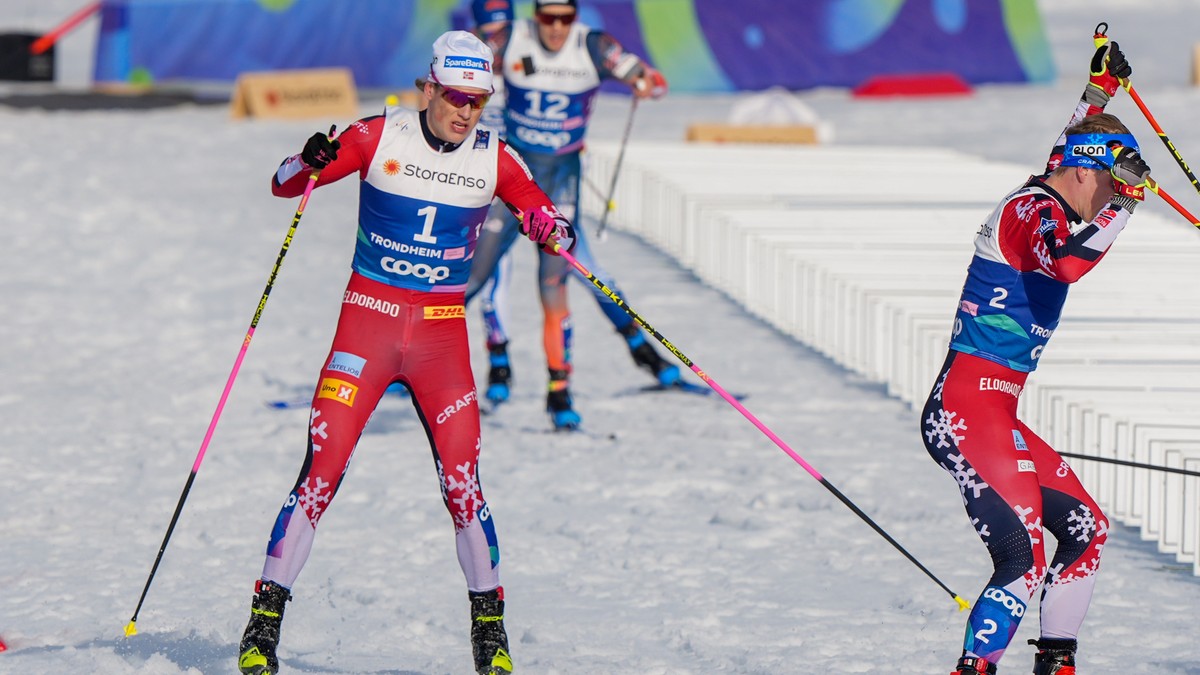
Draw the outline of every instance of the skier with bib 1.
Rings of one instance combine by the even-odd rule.
[[[504,597],[499,578],[499,552],[492,516],[479,484],[480,420],[474,381],[470,366],[463,298],[479,231],[494,196],[501,199],[519,216],[521,232],[549,251],[555,242],[570,251],[574,228],[532,179],[520,156],[498,139],[496,132],[476,124],[492,90],[492,51],[471,33],[453,30],[436,39],[421,112],[394,107],[355,122],[334,140],[319,132],[309,139],[301,153],[285,159],[274,175],[271,191],[278,197],[302,195],[313,171],[319,171],[317,188],[355,174],[360,183],[356,249],[336,331],[312,401],[306,456],[301,472],[272,528],[261,578],[256,584],[250,619],[239,646],[239,670],[246,674],[278,673],[277,651],[285,604],[312,548],[317,525],[338,490],[364,427],[388,385],[400,381],[409,391],[432,448],[443,499],[453,521],[458,562],[466,579],[471,619],[470,633],[475,671],[491,675],[513,672],[503,620]]]

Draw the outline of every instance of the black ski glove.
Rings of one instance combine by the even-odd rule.
[[[318,132],[309,138],[300,154],[301,160],[308,166],[317,170],[322,169],[337,158],[337,152],[340,147],[340,141],[335,139],[331,141],[328,135]]]

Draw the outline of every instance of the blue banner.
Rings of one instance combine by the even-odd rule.
[[[581,0],[580,20],[612,34],[630,51],[643,56],[665,74],[674,92],[758,90],[774,86],[797,90],[821,86],[855,87],[873,76],[891,74],[953,74],[970,83],[1051,81],[1054,75],[1050,50],[1035,0],[817,0],[787,3],[769,0]],[[431,44],[444,30],[465,26],[465,0],[106,0],[102,6],[95,81],[195,81],[232,82],[241,72],[326,67],[349,67],[359,87],[393,89],[406,87],[427,69]],[[530,2],[517,4],[517,19],[531,15]]]

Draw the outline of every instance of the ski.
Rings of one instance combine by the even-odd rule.
[[[679,380],[669,386],[664,386],[660,384],[652,384],[643,386],[629,393],[642,393],[675,391],[702,396],[709,396],[717,393],[712,388],[702,385],[696,384],[682,380]],[[747,394],[734,393],[730,392],[730,395],[736,400],[742,400],[746,398]]]
[[[273,399],[265,400],[264,403],[268,408],[284,410],[285,409],[293,409],[306,407],[310,405],[312,401],[312,396],[307,396],[303,397],[298,397],[290,399]]]
[[[617,433],[613,432],[602,433],[583,428],[582,426],[557,428],[552,426],[550,427],[532,427],[526,426],[519,429],[522,433],[539,434],[546,434],[567,437],[572,436],[587,437],[595,440],[610,441],[617,441],[618,437]]]

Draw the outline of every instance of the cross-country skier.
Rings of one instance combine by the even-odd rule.
[[[1089,605],[1109,521],[1060,455],[1017,418],[1018,396],[1059,321],[1069,286],[1097,265],[1142,200],[1150,171],[1127,127],[1102,110],[1132,69],[1114,41],[1097,50],[1092,58],[1089,81],[1071,119],[1052,152],[1045,171],[1006,196],[979,229],[953,327],[948,356],[923,411],[923,438],[930,455],[956,480],[972,524],[987,547],[995,569],[970,614],[956,675],[994,673],[1035,593],[1040,589],[1040,630],[1033,672],[1039,675],[1074,675],[1077,635]],[[1047,566],[1043,542],[1048,533],[1058,541],[1054,557]]]
[[[534,18],[489,28],[488,40],[500,62],[506,90],[504,116],[508,142],[522,154],[537,180],[568,218],[575,219],[579,200],[582,150],[594,99],[603,79],[616,79],[630,86],[635,97],[663,97],[668,87],[662,74],[623,48],[612,36],[577,21],[576,0],[536,0]],[[571,332],[566,285],[569,269],[563,259],[541,254],[539,283],[544,316],[544,345],[550,377],[546,408],[556,428],[574,428],[581,423],[568,389],[571,369]],[[598,289],[588,283],[603,312],[626,341],[636,364],[648,370],[662,386],[673,386],[680,380],[680,369],[661,357],[632,318]],[[482,289],[517,236],[517,221],[501,210],[481,234],[467,294],[468,301]],[[508,338],[500,311],[486,316],[490,364],[488,398],[497,402],[507,400],[512,367],[507,352]],[[597,264],[580,228],[575,257],[610,289],[617,290],[615,279]],[[476,0],[475,21],[497,22],[496,1]]]
[[[423,94],[426,109],[419,113],[396,107],[355,122],[333,141],[322,133],[309,138],[301,153],[285,159],[273,177],[272,193],[283,198],[301,195],[314,170],[320,170],[318,187],[355,174],[360,181],[356,250],[336,332],[312,402],[306,460],[271,532],[261,579],[256,585],[249,622],[240,645],[239,666],[242,673],[277,673],[277,650],[285,602],[308,556],[318,522],[337,491],[359,437],[385,389],[393,382],[402,382],[409,391],[432,448],[444,500],[453,520],[458,560],[466,577],[472,622],[471,637],[475,667],[478,673],[496,674],[512,672],[503,617],[504,598],[499,579],[499,553],[491,514],[482,494],[477,464],[480,452],[479,408],[469,360],[464,293],[481,224],[495,196],[520,216],[522,232],[547,250],[556,241],[568,251],[573,243],[573,228],[534,181],[518,155],[497,138],[496,132],[476,124],[492,90],[492,51],[471,33],[453,30],[437,38]]]

